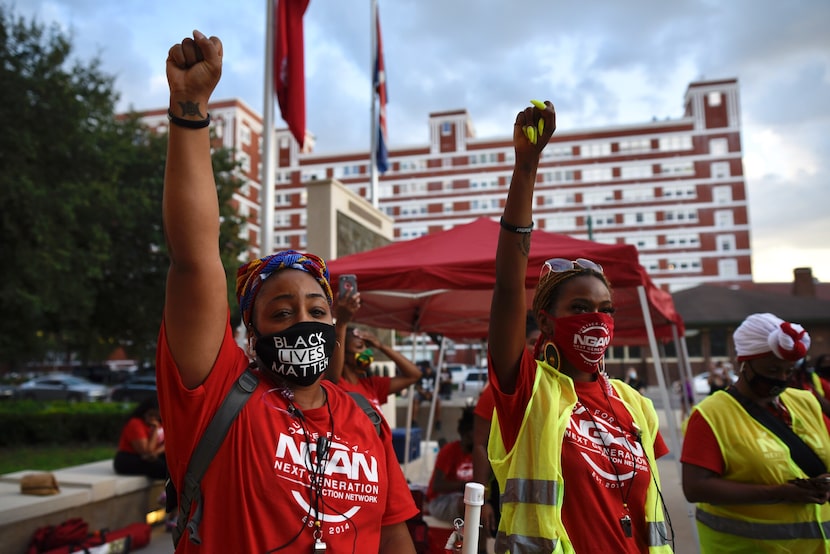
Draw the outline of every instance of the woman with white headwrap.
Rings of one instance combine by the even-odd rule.
[[[695,407],[688,423],[681,459],[683,467],[683,490],[688,501],[697,503],[696,518],[702,553],[830,553],[830,478],[830,433],[817,400],[810,392],[787,388],[787,381],[797,361],[805,357],[810,344],[809,335],[800,325],[784,321],[772,314],[762,313],[748,316],[733,334],[739,369],[739,378],[735,385],[708,397]]]

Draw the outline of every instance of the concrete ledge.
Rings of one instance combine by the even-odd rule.
[[[35,530],[42,526],[59,524],[72,517],[81,517],[90,524],[90,530],[105,529],[117,529],[138,521],[145,521],[147,514],[160,508],[157,501],[163,489],[163,482],[140,476],[123,476],[115,474],[112,465],[112,459],[52,471],[60,488],[60,494],[46,496],[24,495],[20,493],[20,480],[23,475],[34,472],[26,470],[0,476],[0,541],[3,545],[3,551],[10,554],[24,553]]]

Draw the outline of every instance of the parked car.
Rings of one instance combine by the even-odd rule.
[[[49,374],[23,383],[16,389],[16,396],[23,399],[46,400],[91,401],[105,400],[108,395],[108,389],[104,386],[73,375],[63,374]]]
[[[474,368],[466,364],[453,363],[451,364],[445,364],[444,369],[450,372],[453,386],[457,389],[461,389],[466,377],[467,373]]]
[[[155,375],[133,375],[124,382],[112,388],[110,398],[114,401],[133,402],[131,401],[140,402],[150,398],[157,398],[157,384]]]
[[[466,373],[464,383],[463,381],[461,389],[466,395],[477,396],[488,382],[488,374],[487,369],[475,368],[470,370]]]

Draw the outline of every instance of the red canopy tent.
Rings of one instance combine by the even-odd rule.
[[[356,274],[362,303],[356,320],[367,325],[404,331],[434,333],[453,338],[484,338],[487,334],[491,297],[495,279],[494,263],[499,224],[488,218],[480,218],[467,224],[459,225],[449,230],[339,258],[329,263],[333,285],[342,274]],[[673,339],[672,325],[682,329],[682,320],[674,309],[670,294],[655,287],[638,260],[637,250],[633,245],[604,244],[576,239],[568,236],[537,230],[532,235],[527,280],[528,308],[544,261],[553,257],[573,258],[584,257],[602,265],[612,285],[616,308],[614,344],[648,344],[646,319],[639,296],[641,286],[647,299],[648,311],[656,338],[665,341]]]
[[[357,322],[381,328],[440,334],[452,338],[486,338],[492,293],[495,282],[495,253],[500,224],[488,218],[481,218],[448,230],[336,259],[329,264],[333,284],[342,274],[356,274],[362,305],[356,316]],[[650,346],[664,406],[669,415],[670,399],[657,348],[657,340],[679,342],[684,333],[682,320],[675,310],[671,295],[655,286],[639,262],[637,249],[633,245],[605,244],[577,239],[564,235],[537,230],[532,233],[526,285],[528,309],[539,277],[539,270],[547,259],[558,257],[574,260],[580,256],[601,264],[612,286],[616,312],[613,345],[633,344]],[[671,450],[679,453],[681,441],[675,417],[667,417],[671,438]],[[409,461],[410,422],[407,417],[405,451],[405,464]],[[426,437],[429,441],[435,407],[433,399]]]

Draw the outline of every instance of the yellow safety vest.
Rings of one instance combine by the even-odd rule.
[[[532,391],[514,447],[508,453],[504,448],[497,411],[494,411],[488,448],[488,455],[501,491],[501,515],[495,550],[499,554],[549,553],[564,554],[575,552],[562,522],[561,512],[564,496],[564,484],[561,465],[562,444],[577,396],[571,379],[544,362],[537,361],[536,376]],[[659,427],[657,416],[651,403],[639,393],[613,379],[612,384],[643,434],[642,444],[653,474],[646,496],[649,554],[665,554],[671,552],[656,484],[659,480],[654,453],[654,443]],[[556,439],[541,441],[539,437],[551,437]]]
[[[802,554],[830,552],[830,504],[718,504],[698,503],[696,513],[697,525],[702,553],[795,553]],[[724,391],[719,391],[705,399],[694,408],[708,423],[716,438],[725,463],[723,478],[739,482],[775,485],[807,476],[791,458],[789,449],[780,438],[748,414],[736,399]],[[792,417],[792,429],[828,465],[830,461],[830,437],[825,426],[820,407],[812,392],[790,388],[785,390],[780,397]]]

